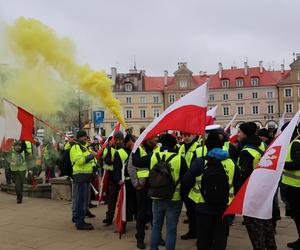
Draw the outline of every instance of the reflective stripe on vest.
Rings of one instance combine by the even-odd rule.
[[[75,145],[71,147],[70,154],[70,159],[73,166],[73,175],[80,174],[92,174],[93,172],[93,167],[95,164],[96,163],[92,160],[88,162],[85,162],[85,157],[91,154],[90,153],[85,147],[82,147],[82,148],[78,145]]]
[[[178,154],[182,156],[184,158],[185,158],[188,168],[190,168],[194,153],[199,145],[198,144],[197,142],[194,142],[190,147],[186,153],[185,146],[185,144],[181,145],[181,147],[179,149]]]
[[[300,187],[300,170],[285,170],[284,168],[282,176],[282,183],[291,186],[296,187]],[[291,157],[291,148],[293,143],[295,142],[300,143],[300,140],[294,140],[293,142],[289,144],[288,149],[287,157],[285,162],[293,162],[292,158]],[[299,163],[300,165],[300,162]]]
[[[33,154],[32,147],[32,143],[29,141],[25,141],[26,148],[26,152],[30,154]]]
[[[221,163],[223,166],[229,181],[229,199],[227,204],[229,205],[232,201],[234,197],[234,192],[233,181],[235,165],[233,161],[229,158],[222,161],[221,162]],[[196,177],[196,181],[194,186],[190,191],[188,197],[194,201],[196,203],[205,203],[205,202],[200,190],[201,190],[201,185],[202,175]]]
[[[104,170],[113,171],[113,165],[109,165],[105,164],[103,167]],[[116,149],[112,147],[110,148],[111,152],[111,159],[113,162],[115,151],[116,153]],[[106,147],[103,151],[102,159],[104,159],[106,156],[108,152],[108,148]]]
[[[127,152],[122,148],[121,148],[117,150],[118,153],[122,163],[122,171],[125,171],[126,162],[129,156]],[[126,178],[129,178],[125,176],[124,177],[126,181]]]
[[[149,177],[149,169],[147,168],[137,168],[137,177],[138,179],[145,178]],[[140,146],[139,147],[139,151],[140,157],[143,157],[147,155],[147,153],[142,145]],[[156,151],[159,150],[159,147],[157,147],[152,151]]]
[[[179,182],[175,188],[175,192],[174,192],[172,200],[175,201],[181,200],[180,189],[181,184],[180,181],[178,182],[180,176],[181,159],[180,155],[176,155],[170,162],[171,169],[172,173],[172,176],[175,184],[176,183]],[[158,161],[155,153],[151,157],[150,170],[153,168]],[[167,160],[170,156],[174,154],[175,153],[165,152],[158,152],[160,156],[161,159],[163,159],[164,154],[166,158],[165,160]]]
[[[247,146],[243,148],[242,151],[246,151],[254,158],[253,161],[253,168],[254,170],[257,166],[262,156],[260,152],[255,149],[251,148],[247,148]],[[239,158],[238,161],[238,165],[240,168],[239,162]]]

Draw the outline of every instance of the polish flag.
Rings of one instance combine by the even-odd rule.
[[[118,229],[119,237],[120,239],[124,231],[124,226],[126,222],[126,187],[124,182],[120,187],[120,189],[118,197],[117,208],[116,222]]]
[[[4,105],[5,119],[5,139],[12,139],[28,141],[34,142],[32,134],[33,133],[34,123],[33,115],[21,108],[16,106],[5,100],[3,100]]]
[[[165,111],[148,126],[139,137],[135,143],[133,148],[133,152],[135,152],[139,145],[145,140],[153,136],[165,131],[170,130],[175,130],[188,133],[195,134],[205,134],[205,119],[207,110],[208,94],[208,86],[206,82],[204,84],[186,95],[167,108]]]
[[[207,111],[206,116],[206,126],[209,125],[213,125],[215,120],[217,109],[218,106],[216,104],[216,106]]]
[[[236,112],[231,121],[228,123],[224,129],[225,133],[230,134],[230,129],[232,124],[236,118],[238,114],[237,112]]]
[[[299,110],[287,127],[285,129],[271,144],[263,155],[257,167],[243,185],[231,203],[226,210],[223,216],[227,214],[238,214],[261,219],[268,219],[272,218],[272,209],[273,199],[279,183],[285,162],[291,137],[300,117],[300,112]]]

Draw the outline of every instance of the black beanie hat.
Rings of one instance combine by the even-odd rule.
[[[159,140],[162,145],[162,146],[170,148],[174,148],[177,142],[175,137],[170,134],[166,133],[167,134],[162,134],[159,138]]]
[[[213,132],[212,132],[208,134],[206,141],[206,146],[208,150],[209,151],[213,149],[214,148],[222,148],[224,143],[222,141],[219,136],[219,133]]]
[[[239,128],[243,133],[249,137],[250,136],[255,135],[257,129],[257,125],[253,122],[248,122],[241,124],[239,127]]]
[[[124,139],[124,133],[123,135],[122,131],[118,131],[114,134],[114,138],[115,140],[120,139]]]
[[[126,143],[130,141],[135,142],[136,141],[135,137],[131,134],[127,134],[125,137],[124,142]]]
[[[271,138],[270,137],[268,130],[265,128],[263,128],[258,131],[258,136],[262,136],[267,138]]]
[[[86,131],[82,130],[78,130],[80,131],[77,131],[76,138],[78,139],[82,137],[87,136],[87,135]]]

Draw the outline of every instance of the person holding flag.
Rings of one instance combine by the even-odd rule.
[[[238,129],[238,139],[241,144],[242,149],[239,155],[238,161],[238,165],[241,171],[242,183],[246,182],[249,177],[257,166],[265,150],[265,147],[262,143],[261,139],[256,135],[257,129],[257,125],[253,122],[248,122],[240,125]],[[271,218],[267,220],[248,216],[244,216],[244,223],[247,229],[249,237],[252,243],[254,249],[265,249],[261,246],[264,246],[268,249],[276,249],[275,232]]]
[[[114,170],[115,180],[120,186],[125,185],[125,198],[123,202],[127,202],[125,206],[126,210],[125,216],[126,220],[125,222],[122,223],[122,227],[119,226],[120,231],[118,232],[121,234],[126,232],[126,222],[129,221],[133,221],[133,218],[136,213],[135,204],[136,204],[135,195],[135,190],[130,180],[128,172],[128,160],[135,141],[135,137],[131,134],[126,134],[124,141],[124,146],[116,151],[114,159]],[[124,178],[122,178],[122,173],[124,173]],[[120,226],[121,222],[117,221]],[[121,209],[121,206],[117,207]]]
[[[114,142],[114,146],[107,145],[107,152],[104,152],[105,156],[103,159],[104,159],[104,163],[109,167],[109,171],[107,171],[108,175],[108,194],[109,192],[108,199],[108,209],[106,213],[106,218],[102,222],[108,226],[113,224],[112,223],[114,217],[116,205],[118,197],[119,189],[119,184],[115,179],[115,172],[113,167],[114,165],[114,160],[115,152],[123,147],[124,143],[124,134],[120,131],[116,131],[113,136]]]

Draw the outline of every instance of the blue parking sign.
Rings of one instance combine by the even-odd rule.
[[[104,120],[104,111],[100,110],[98,111],[94,111],[93,113],[94,123],[95,127],[100,126],[100,124],[103,124]]]

